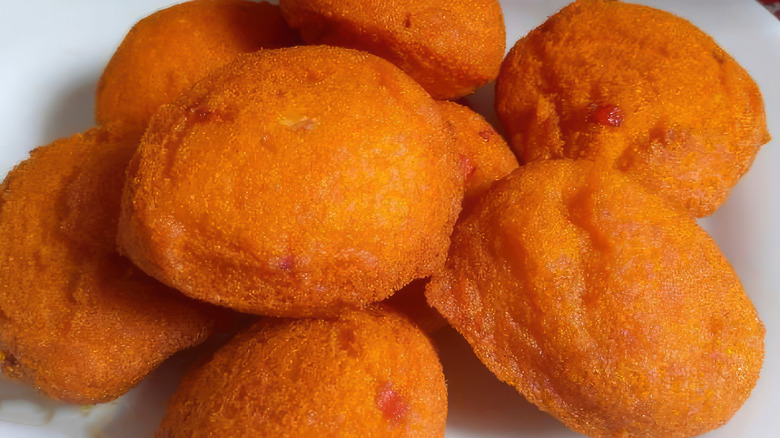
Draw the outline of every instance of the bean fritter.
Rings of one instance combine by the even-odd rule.
[[[266,48],[270,49],[291,46],[299,41],[298,33],[288,27],[281,14],[278,6],[267,3],[242,0],[194,0],[175,5],[154,13],[135,24],[112,57],[99,81],[96,99],[96,121],[101,124],[124,124],[129,131],[142,131],[153,113],[162,105],[171,102],[203,77],[227,64],[240,54]]]
[[[0,188],[0,366],[5,376],[30,383],[48,396],[73,403],[89,404],[108,401],[122,395],[167,357],[178,351],[202,342],[215,326],[218,313],[204,304],[190,300],[148,277],[116,254],[113,244],[125,167],[138,143],[138,135],[117,136],[104,129],[93,129],[33,150],[29,158],[9,173]]]
[[[389,62],[364,52],[325,46],[305,46],[250,53],[200,83],[173,104],[165,106],[153,117],[128,170],[119,227],[120,249],[146,272],[189,296],[249,313],[294,317],[332,314],[344,307],[358,307],[383,299],[415,278],[426,277],[443,264],[451,230],[460,208],[463,184],[449,132],[435,102],[418,84]]]
[[[158,438],[230,436],[297,437],[443,437],[447,413],[447,393],[441,365],[429,340],[413,323],[395,312],[375,308],[364,311],[351,311],[332,319],[322,320],[313,319],[266,321],[257,323],[231,341],[208,362],[189,373],[171,399],[166,415],[157,434]]]
[[[761,145],[769,141],[763,101],[758,87],[746,71],[708,36],[687,21],[666,12],[640,5],[604,0],[579,0],[565,8],[517,42],[504,61],[497,83],[496,102],[497,111],[509,135],[509,141],[522,163],[545,159],[609,157],[614,168],[626,172],[650,190],[698,217],[710,215],[725,201],[729,190],[749,168]]]
[[[292,27],[300,30],[303,40],[310,44],[326,44],[364,50],[389,60],[414,78],[436,99],[453,99],[473,93],[477,88],[496,78],[504,54],[506,39],[503,16],[499,2],[494,0],[280,0],[281,11]]]
[[[609,163],[594,165],[586,160],[554,160],[526,164],[492,187],[457,224],[445,272],[433,278],[426,292],[430,303],[468,340],[477,355],[499,378],[513,386],[529,400],[580,433],[596,437],[629,436],[686,437],[702,434],[727,422],[746,400],[757,380],[763,362],[765,330],[734,271],[713,241],[688,214],[673,208],[618,172],[608,172]]]

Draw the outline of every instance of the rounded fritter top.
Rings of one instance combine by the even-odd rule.
[[[267,3],[242,0],[195,0],[178,4],[154,13],[135,24],[112,57],[100,79],[96,97],[96,119],[99,124],[122,123],[128,131],[143,131],[153,113],[162,105],[171,102],[205,76],[228,63],[241,53],[253,52],[262,48],[278,48],[294,45],[299,39],[297,32],[289,28],[282,17],[278,6]]]
[[[427,276],[443,263],[462,196],[462,174],[455,160],[450,133],[435,103],[419,85],[389,62],[364,52],[325,46],[304,46],[286,49],[266,50],[240,57],[236,62],[195,86],[190,92],[155,115],[128,170],[118,239],[123,252],[149,274],[193,297],[252,313],[285,316],[321,315],[383,299],[415,278]]]
[[[505,50],[506,38],[503,16],[499,2],[494,0],[280,0],[280,8],[291,26],[300,30],[303,40],[311,44],[327,44],[364,50],[389,60],[414,78],[436,99],[454,99],[471,93],[480,86],[496,78]]]
[[[640,5],[604,0],[580,0],[564,8],[518,42],[504,61],[497,83],[496,107],[518,158],[526,163],[543,159],[609,157],[613,168],[626,172],[649,189],[698,217],[711,214],[724,202],[729,190],[748,169],[761,145],[769,141],[763,102],[758,88],[746,71],[708,36],[687,21],[666,12]]]

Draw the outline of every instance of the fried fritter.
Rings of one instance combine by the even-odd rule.
[[[522,162],[562,157],[576,159],[606,156],[613,160],[613,168],[625,171],[651,191],[661,195],[698,217],[710,215],[725,201],[729,190],[749,168],[761,145],[769,140],[763,102],[758,87],[745,70],[709,37],[687,21],[666,12],[639,5],[603,0],[578,0],[558,13],[516,43],[504,62],[497,82],[496,101],[497,111],[509,134],[509,142]]]
[[[496,78],[504,54],[506,37],[502,11],[498,0],[458,0],[454,1],[436,0],[280,0],[281,11],[292,27],[300,30],[303,40],[310,44],[326,44],[364,50],[389,60],[414,78],[436,99],[453,99],[472,93],[480,86]]]
[[[334,319],[320,320],[313,319],[266,321],[258,323],[236,337],[210,360],[187,375],[171,400],[166,415],[156,436],[160,438],[221,436],[306,437],[443,437],[447,412],[447,397],[444,376],[436,353],[427,337],[407,319],[391,311],[376,308],[365,311],[349,311]]]
[[[102,75],[98,85],[96,101],[96,119],[99,124],[124,123],[130,131],[144,129],[151,115],[163,104],[169,103],[209,73],[227,64],[240,54],[264,48],[277,48],[295,45],[299,40],[298,34],[288,27],[281,14],[278,6],[267,3],[242,0],[194,0],[172,6],[157,12],[139,21],[129,32],[111,59]]]
[[[69,402],[88,404],[107,401],[122,395],[169,355],[203,341],[215,324],[214,310],[172,291],[145,275],[116,253],[113,246],[125,167],[138,143],[138,135],[119,137],[103,129],[94,129],[31,151],[30,157],[9,173],[0,188],[0,366],[4,375],[30,383],[48,396]]]
[[[445,272],[434,276],[427,290],[428,299],[469,342],[478,356],[502,380],[512,385],[529,400],[576,431],[595,437],[630,436],[685,437],[701,434],[724,424],[744,403],[756,382],[763,362],[765,329],[734,271],[713,241],[686,212],[674,209],[620,173],[597,168],[588,160],[554,160],[527,164],[496,184],[481,199],[481,203],[458,221]]]
[[[493,182],[502,178],[518,167],[518,162],[506,142],[482,116],[465,106],[450,101],[440,101],[439,109],[452,128],[456,139],[456,147],[459,151],[462,167],[466,170],[464,200],[476,198],[489,187]]]
[[[154,116],[128,171],[119,226],[119,246],[142,270],[190,296],[249,313],[291,317],[331,314],[343,307],[357,307],[385,298],[412,280],[427,276],[442,265],[462,196],[462,180],[449,133],[435,101],[409,77],[387,61],[363,52],[326,46],[303,46],[288,49],[266,50],[247,55],[198,84],[174,104],[165,106]]]

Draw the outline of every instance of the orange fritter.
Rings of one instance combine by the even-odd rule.
[[[387,61],[364,52],[325,46],[303,46],[245,54],[224,70],[200,82],[173,105],[166,105],[154,116],[128,171],[119,226],[119,243],[122,251],[146,272],[189,296],[250,313],[289,317],[329,314],[345,306],[356,307],[385,298],[415,278],[426,277],[442,265],[462,196],[462,180],[448,130],[435,102],[410,78]]]
[[[276,5],[243,0],[193,0],[161,10],[139,21],[129,32],[109,62],[98,84],[96,103],[96,119],[98,123],[124,123],[129,130],[143,130],[152,114],[163,104],[171,102],[203,77],[228,63],[241,53],[252,52],[262,48],[276,48],[294,45],[298,40],[298,34],[288,27]]]
[[[522,163],[553,158],[583,158],[610,157],[613,168],[625,171],[651,191],[660,194],[697,217],[710,215],[725,201],[729,190],[749,168],[761,145],[769,140],[763,103],[758,87],[745,70],[710,38],[687,21],[668,13],[644,6],[604,0],[579,0],[559,12],[518,42],[504,61],[497,83],[496,100],[497,111],[510,136],[509,141]]]
[[[313,319],[266,321],[257,323],[236,337],[210,360],[187,375],[170,401],[166,415],[157,433],[158,438],[230,436],[295,437],[443,437],[447,412],[447,395],[443,372],[436,353],[427,337],[407,319],[393,312],[377,308],[364,311],[347,311],[337,318],[322,320]]]
[[[589,161],[552,160],[525,165],[492,187],[478,205],[457,222],[445,272],[434,276],[427,292],[428,299],[470,343],[478,357],[502,380],[512,385],[529,400],[577,431],[593,437],[631,436],[686,437],[701,434],[725,424],[746,400],[757,380],[763,361],[765,329],[734,271],[713,241],[687,213],[674,209],[620,173],[595,168]]]
[[[502,178],[518,167],[518,162],[506,142],[482,116],[465,106],[450,101],[440,101],[439,109],[452,128],[456,139],[455,143],[460,155],[460,162],[465,174],[465,186],[464,199],[476,198],[489,187],[493,182]]]
[[[326,44],[364,50],[384,58],[398,66],[420,83],[436,99],[453,99],[472,93],[480,86],[496,78],[504,55],[506,37],[502,11],[498,0],[367,0],[280,0],[281,11],[292,27],[300,30],[303,40],[310,44]]]
[[[203,341],[214,325],[213,311],[172,291],[145,275],[116,253],[113,244],[125,167],[138,143],[138,136],[119,137],[105,130],[94,129],[34,150],[29,158],[9,173],[0,188],[0,367],[4,375],[27,382],[51,397],[74,403],[88,404],[108,401],[124,393],[169,355]]]

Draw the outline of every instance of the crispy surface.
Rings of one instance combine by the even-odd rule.
[[[452,128],[456,139],[455,143],[460,153],[461,164],[466,170],[464,200],[475,198],[489,188],[491,184],[507,175],[518,167],[518,162],[506,142],[482,116],[465,106],[450,101],[440,101],[439,109]]]
[[[602,0],[580,0],[565,8],[518,42],[503,63],[497,84],[496,105],[498,113],[509,134],[509,141],[521,162],[563,157],[575,159],[603,155],[615,160],[613,167],[627,172],[651,191],[661,194],[698,217],[707,216],[725,201],[729,190],[749,168],[760,146],[769,140],[763,102],[756,84],[744,70],[708,36],[688,22],[669,13],[638,5]]]
[[[68,184],[61,190],[60,230],[75,243],[84,246],[93,247],[109,253],[116,253],[116,236],[125,171],[140,142],[141,133],[121,134],[111,133],[112,128],[104,128],[86,132],[83,137],[67,140],[68,144],[82,142],[85,152],[77,158],[72,158],[73,168]],[[62,148],[68,146],[56,146]]]
[[[74,403],[94,403],[108,401],[124,393],[164,359],[179,350],[201,342],[213,327],[213,312],[154,281],[115,253],[111,244],[114,240],[124,169],[138,143],[138,136],[118,137],[104,130],[94,129],[31,151],[31,156],[8,174],[0,189],[0,364],[4,375],[30,383],[51,397]]]
[[[436,99],[454,99],[471,93],[480,86],[496,78],[504,53],[506,37],[502,11],[498,0],[371,0],[280,0],[281,11],[292,27],[300,30],[304,41],[310,44],[327,44],[364,50],[384,58],[398,66],[420,83]]]
[[[455,137],[455,147],[458,152],[460,166],[465,176],[464,207],[468,208],[496,181],[507,175],[518,167],[517,160],[504,140],[481,115],[462,105],[447,101],[440,101],[437,106],[448,123]],[[436,310],[429,306],[424,295],[428,279],[415,280],[391,296],[386,303],[407,315],[427,333],[433,333],[446,326],[446,322]]]
[[[383,299],[413,279],[429,275],[443,263],[462,194],[462,182],[446,126],[434,102],[417,84],[388,62],[363,52],[320,45],[258,52],[244,56],[223,71],[204,80],[174,104],[164,107],[155,115],[130,166],[119,225],[119,242],[123,251],[147,273],[193,297],[246,312],[276,316],[327,315],[345,306],[354,307]]]
[[[346,312],[336,319],[323,320],[305,319],[257,323],[235,338],[209,361],[186,376],[171,400],[166,415],[156,436],[160,438],[222,436],[307,437],[443,437],[447,412],[447,395],[443,372],[437,356],[428,338],[406,318],[388,310],[372,309],[367,311]]]
[[[98,123],[125,123],[130,131],[143,130],[152,114],[163,104],[169,103],[209,73],[227,64],[240,54],[264,48],[279,48],[296,44],[299,38],[296,32],[288,27],[276,5],[242,0],[194,0],[175,5],[154,13],[138,22],[129,32],[111,59],[101,77],[98,85],[96,101],[96,119]]]
[[[428,299],[471,344],[476,354],[500,379],[516,387],[525,397],[575,430],[593,437],[622,436],[686,437],[700,434],[724,424],[746,400],[758,377],[763,359],[765,330],[733,270],[709,236],[687,214],[672,208],[617,172],[594,169],[588,161],[553,160],[525,165],[489,190],[479,205],[457,223],[445,273],[434,277],[427,291]]]

